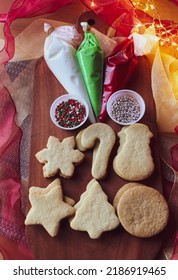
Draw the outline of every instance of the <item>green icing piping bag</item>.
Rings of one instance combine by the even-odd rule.
[[[89,97],[94,113],[97,120],[98,120],[100,113],[101,104],[102,98],[103,76],[104,62],[104,55],[97,38],[96,35],[90,32],[89,27],[87,23],[81,23],[82,26],[84,31],[84,39],[79,47],[79,48],[76,53],[76,55],[81,71],[85,84]]]

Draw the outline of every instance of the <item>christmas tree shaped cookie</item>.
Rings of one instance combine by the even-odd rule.
[[[82,194],[80,199],[78,203],[74,207],[76,210],[75,217],[71,220],[70,224],[71,228],[75,230],[84,231],[88,232],[90,238],[95,239],[99,238],[103,231],[109,231],[115,229],[119,225],[119,221],[117,216],[116,216],[114,207],[108,202],[108,198],[102,189],[99,183],[94,179],[92,179],[87,186],[86,191]]]

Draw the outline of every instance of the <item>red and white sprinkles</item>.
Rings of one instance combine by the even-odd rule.
[[[70,99],[66,101],[62,101],[56,108],[55,113],[55,117],[56,121],[61,127],[70,128],[75,127],[82,123],[85,119],[86,115],[86,107],[77,100],[73,99]]]

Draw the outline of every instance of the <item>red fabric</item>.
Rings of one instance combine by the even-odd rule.
[[[174,242],[173,251],[171,259],[178,260],[178,214],[177,216],[178,210],[178,183],[176,182],[175,182],[172,188],[168,201],[170,211],[172,220],[173,222],[174,223],[170,229],[170,233],[172,229],[174,232],[171,234],[174,236],[170,236],[168,240],[173,240],[175,238]],[[175,230],[177,230],[177,232],[176,234]]]
[[[52,13],[56,11],[65,5],[71,2],[73,0],[19,0],[15,0],[12,4],[7,14],[0,14],[0,22],[4,22],[4,37],[5,43],[4,47],[0,52],[0,64],[6,63],[8,61],[13,57],[14,53],[14,38],[11,32],[10,27],[12,21],[18,18],[23,18],[27,17],[27,18],[41,15],[43,14]]]
[[[171,148],[171,154],[172,162],[172,166],[178,173],[178,144],[177,144],[172,147]]]
[[[24,216],[21,211],[21,196],[20,157],[19,152],[22,134],[21,130],[16,124],[14,119],[16,112],[15,106],[8,92],[0,81],[0,249],[5,259],[34,259],[28,247],[25,233]],[[0,65],[1,65],[7,62],[13,57],[15,48],[14,43],[14,38],[9,27],[13,21],[18,18],[32,17],[54,12],[63,6],[71,2],[73,0],[15,0],[12,4],[7,14],[0,14],[0,22],[4,23],[4,41],[5,39],[4,47],[0,52]]]
[[[115,36],[123,36],[127,37],[131,34],[132,30],[135,25],[135,23],[139,21],[143,23],[147,27],[153,23],[154,20],[155,25],[156,33],[159,37],[160,32],[166,29],[168,32],[171,31],[171,34],[177,34],[178,29],[177,24],[170,20],[161,20],[154,19],[150,16],[144,12],[135,8],[132,3],[128,0],[109,0],[105,1],[99,0],[91,1],[93,0],[80,0],[85,5],[91,10],[99,17],[110,26],[112,26],[116,31]],[[176,4],[178,5],[178,0],[171,0]],[[160,22],[163,27],[161,31],[160,27]],[[158,24],[158,29],[156,26]],[[164,35],[167,36],[167,34]]]
[[[21,244],[17,242],[6,238],[2,236],[0,236],[0,252],[5,260],[33,260],[34,258],[33,254],[32,253],[29,248],[25,245]]]
[[[178,194],[178,187],[177,183],[175,183],[170,194],[169,201],[170,206],[173,214],[174,214],[176,223],[178,227],[178,220],[177,216],[178,208],[178,198],[177,200]],[[176,145],[172,146],[170,151],[171,153],[172,166],[174,170],[178,172],[178,144],[174,144]],[[174,260],[178,260],[178,230],[175,238],[173,251],[172,258],[170,259]],[[178,135],[178,126],[176,126],[175,129],[176,134]]]
[[[178,173],[178,144],[175,144],[175,145],[171,147],[171,154],[172,166]],[[176,126],[175,129],[176,134],[178,135],[178,126]]]
[[[176,126],[175,129],[176,134],[178,135],[178,126]]]
[[[7,90],[0,84],[0,151],[0,234],[10,240],[13,240],[17,242],[17,248],[16,257],[18,260],[18,257],[23,258],[23,251],[21,247],[25,248],[24,249],[24,253],[26,257],[31,258],[29,253],[27,254],[28,249],[27,244],[25,233],[24,216],[21,211],[21,198],[20,189],[21,185],[20,180],[20,163],[19,152],[21,137],[22,136],[21,131],[14,121],[14,117],[16,112],[14,104]],[[10,251],[13,255],[13,251],[10,245],[4,246],[8,244],[7,240],[0,237],[0,249],[5,257],[10,256]],[[20,256],[18,256],[18,252],[20,249]],[[13,243],[9,241],[11,245]],[[7,250],[8,254],[5,253]],[[4,244],[4,239],[6,241]]]
[[[129,39],[125,39],[124,41],[119,44],[118,45],[115,49],[112,55],[109,56],[106,61],[105,73],[102,102],[100,116],[99,120],[102,122],[104,121],[107,115],[106,109],[106,105],[109,98],[114,92],[121,89],[125,87],[129,81],[129,80],[134,72],[137,65],[138,59],[134,54],[134,50],[133,41]]]
[[[178,233],[177,231],[176,238],[174,244],[173,254],[171,259],[174,260],[178,260]]]
[[[178,4],[178,0],[169,0],[172,2],[176,4],[177,6]]]
[[[177,23],[171,20],[161,20],[161,21],[157,19],[153,19],[152,17],[140,10],[135,10],[135,13],[140,22],[141,22],[147,27],[148,27],[154,23],[154,25],[156,34],[159,38],[160,34],[161,34],[162,39],[163,37],[167,38],[169,31],[171,35],[177,34],[178,28]],[[167,32],[163,32],[165,31],[165,28]]]
[[[124,36],[129,36],[133,27],[134,27],[134,8],[132,4],[129,0],[106,0],[108,1],[98,0],[93,1],[91,0],[81,0],[81,2],[94,12],[105,22],[109,25],[116,29],[117,31],[116,35],[119,36],[120,33]]]

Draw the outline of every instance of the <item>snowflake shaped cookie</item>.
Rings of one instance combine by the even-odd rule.
[[[75,140],[74,136],[69,137],[65,138],[61,143],[59,139],[51,135],[48,139],[47,147],[40,151],[35,155],[37,159],[40,163],[44,164],[43,169],[43,174],[45,178],[51,177],[55,175],[59,172],[60,175],[65,178],[69,178],[72,177],[73,173],[74,173],[75,165],[79,164],[83,159],[84,158],[84,154],[75,148]]]

